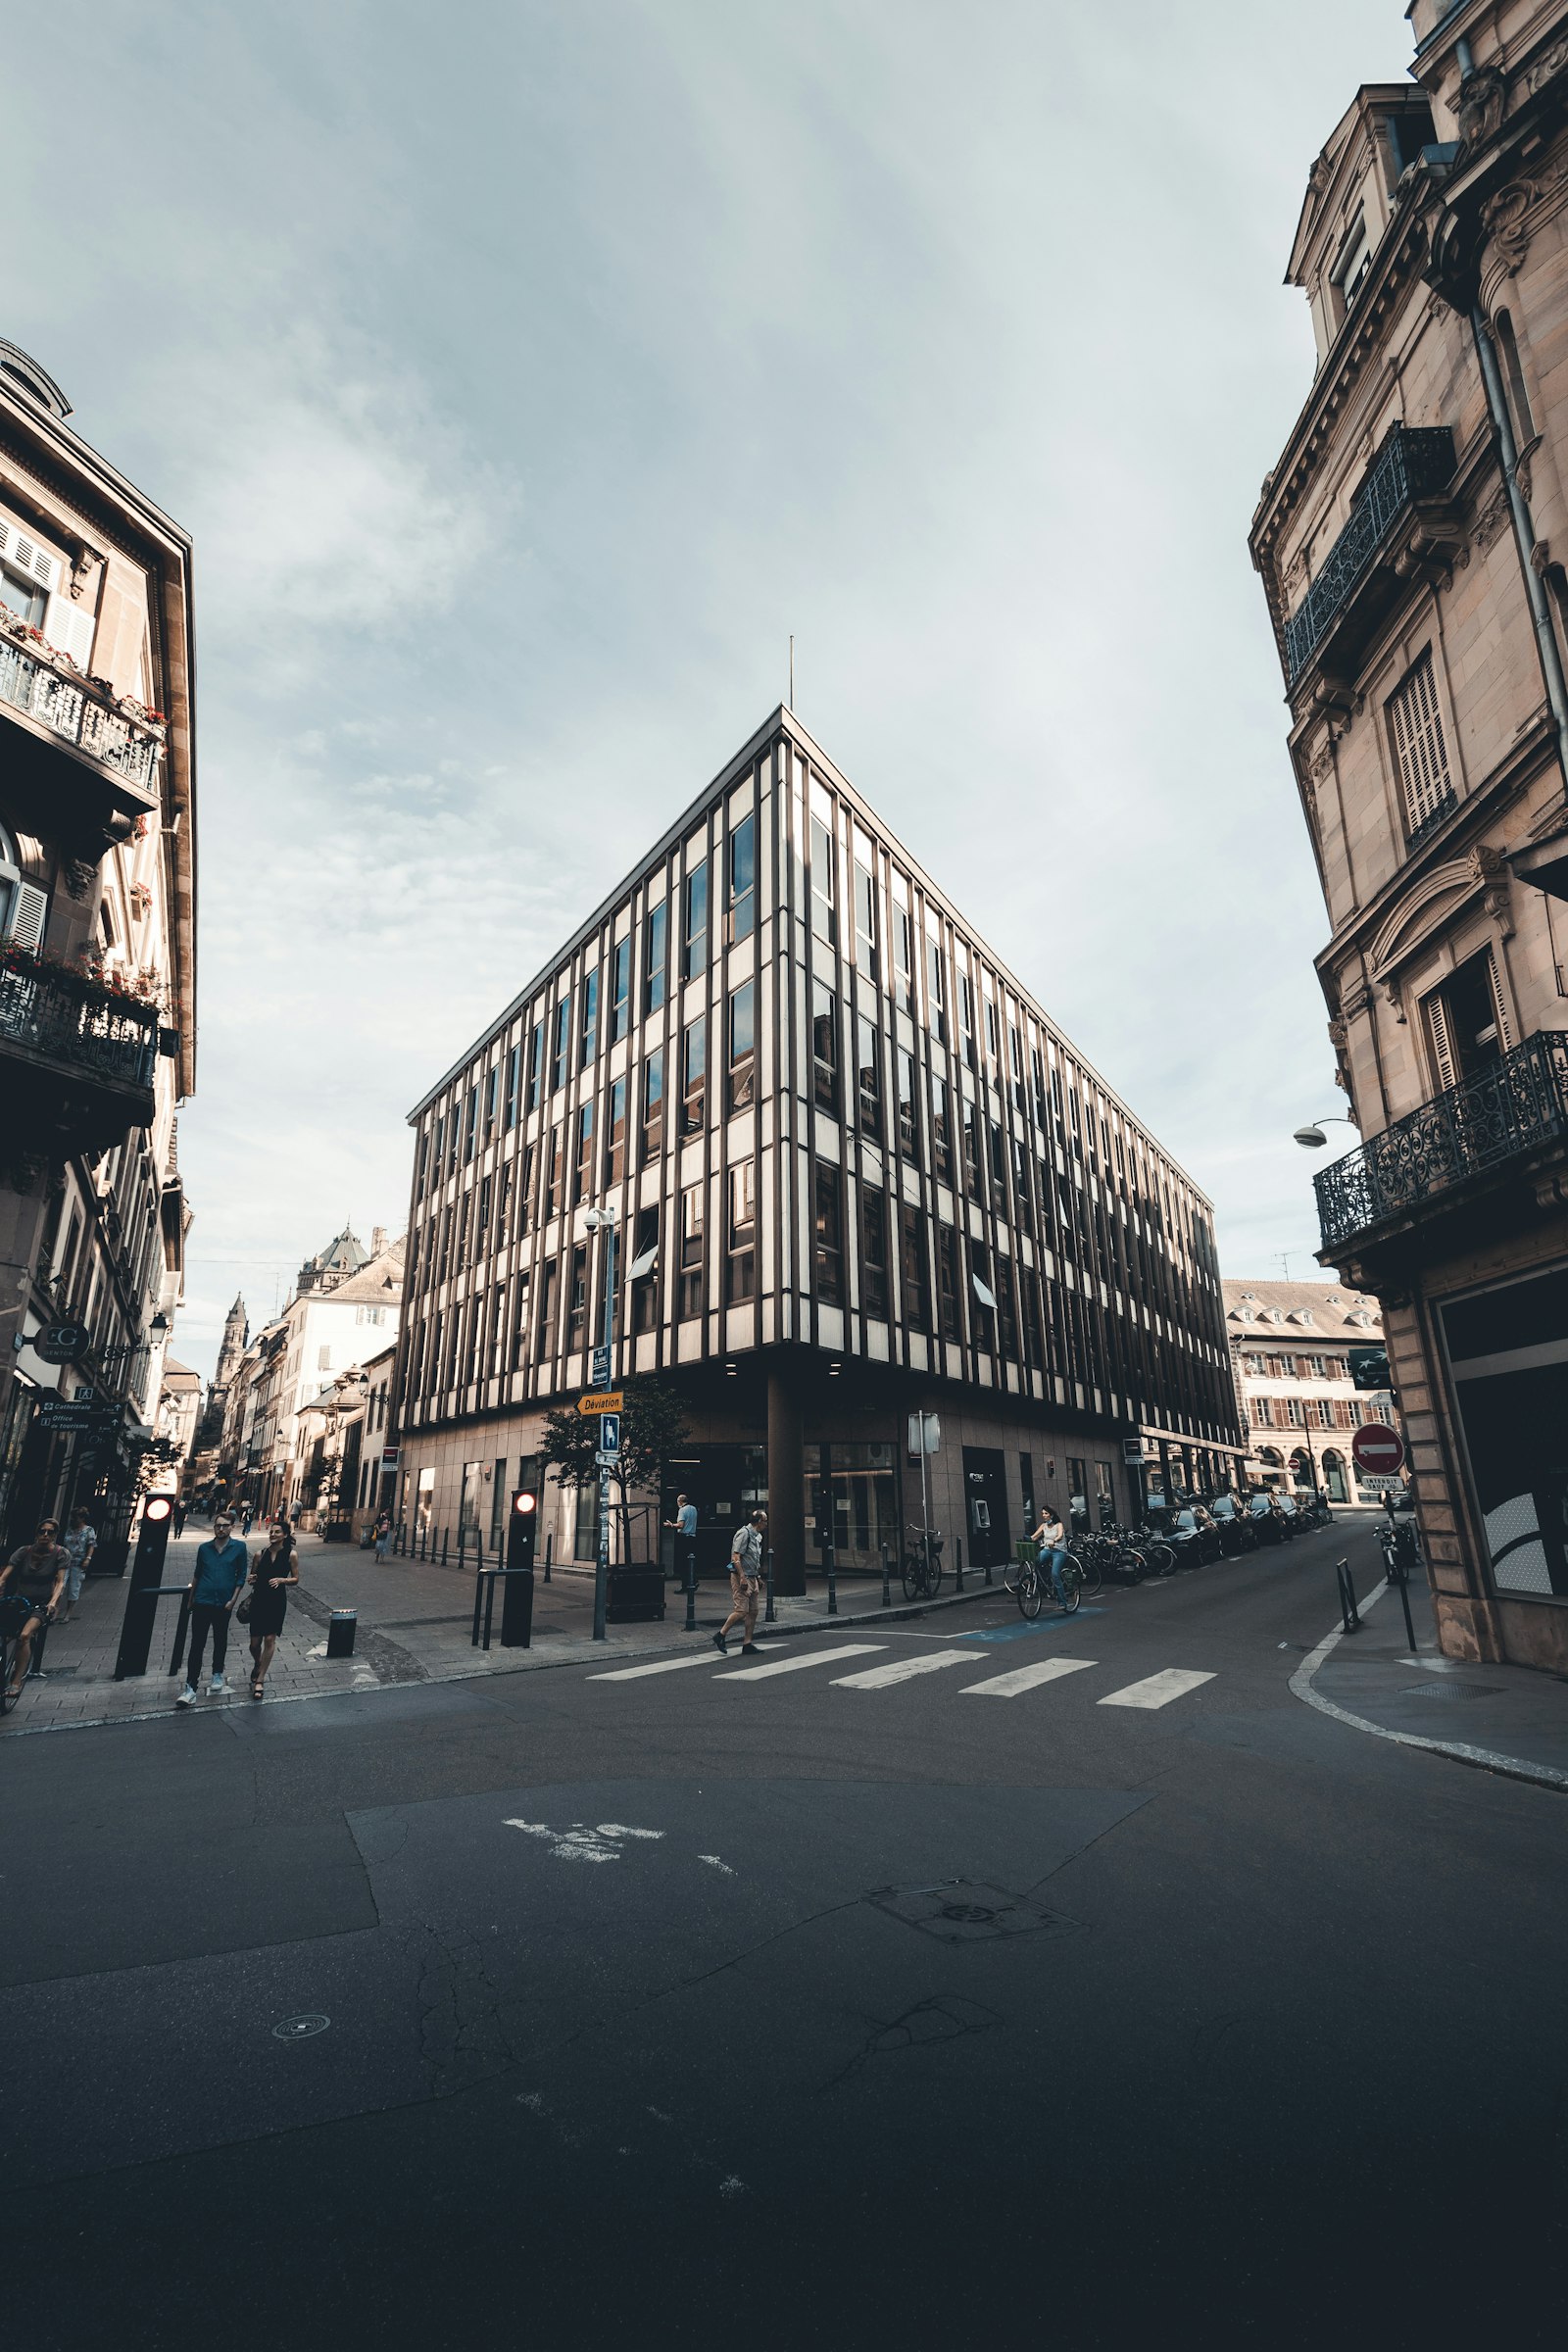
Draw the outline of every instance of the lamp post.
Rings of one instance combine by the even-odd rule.
[[[607,1639],[606,1617],[609,1564],[609,1505],[610,1474],[609,1461],[602,1443],[598,1449],[599,1502],[593,1639],[600,1642]],[[589,1231],[603,1230],[607,1239],[604,1289],[604,1350],[612,1375],[613,1318],[615,1272],[615,1221],[613,1205],[588,1209],[584,1221]]]
[[[1293,1139],[1298,1145],[1307,1149],[1322,1149],[1328,1141],[1322,1130],[1329,1124],[1345,1124],[1356,1129],[1356,1122],[1338,1114],[1328,1114],[1294,1130]]]

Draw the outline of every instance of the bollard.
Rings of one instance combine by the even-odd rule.
[[[325,1656],[329,1658],[341,1658],[353,1656],[357,1632],[358,1610],[353,1608],[335,1608],[331,1611]]]
[[[464,1571],[466,1566],[466,1532],[465,1523],[460,1515],[458,1561],[460,1572]]]
[[[1342,1558],[1336,1565],[1336,1576],[1342,1612],[1343,1630],[1347,1635],[1362,1629],[1348,1560]]]
[[[1390,1553],[1388,1564],[1388,1581],[1396,1585],[1399,1592],[1406,1630],[1408,1647],[1412,1655],[1417,1649],[1408,1595],[1408,1561],[1400,1550],[1396,1548]]]
[[[696,1553],[694,1547],[689,1547],[687,1552],[686,1610],[684,1630],[690,1632],[697,1630],[695,1606],[696,1596]]]
[[[775,1614],[773,1591],[773,1548],[768,1547],[765,1557],[765,1611],[764,1622],[771,1623],[775,1621]]]
[[[481,1611],[484,1598],[485,1580],[482,1571],[476,1572],[470,1646],[478,1646],[480,1642]]]
[[[553,1534],[547,1534],[545,1551],[544,1580],[548,1585],[552,1580],[553,1543]]]
[[[827,1615],[832,1618],[838,1614],[836,1583],[836,1544],[829,1534],[824,1541],[823,1549],[828,1594]]]
[[[956,1592],[960,1594],[964,1592],[964,1573],[961,1543],[956,1546]]]
[[[440,1564],[444,1567],[448,1565],[448,1551],[450,1531],[449,1527],[444,1527],[442,1533]]]
[[[882,1604],[885,1608],[891,1606],[890,1550],[888,1544],[884,1541],[880,1546],[882,1563]]]

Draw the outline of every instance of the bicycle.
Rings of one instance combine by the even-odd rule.
[[[1023,1617],[1031,1622],[1039,1618],[1048,1587],[1054,1591],[1050,1573],[1036,1561],[1022,1567],[1017,1593],[1018,1604]],[[1057,1573],[1061,1590],[1058,1605],[1065,1616],[1075,1613],[1080,1604],[1081,1596],[1079,1564],[1074,1554],[1069,1551]]]
[[[43,1619],[32,1644],[30,1671],[36,1670],[51,1621],[41,1604],[17,1594],[0,1593],[0,1717],[15,1704],[21,1692],[12,1693],[16,1654],[24,1627],[35,1616]]]
[[[940,1589],[944,1572],[941,1555],[944,1539],[940,1532],[921,1529],[911,1525],[908,1532],[915,1540],[906,1550],[902,1563],[902,1579],[905,1595],[909,1599],[934,1597]]]

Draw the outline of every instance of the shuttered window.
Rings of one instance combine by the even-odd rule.
[[[1442,716],[1438,700],[1431,651],[1424,653],[1387,704],[1391,737],[1399,771],[1407,834],[1412,834],[1437,814],[1451,787]]]

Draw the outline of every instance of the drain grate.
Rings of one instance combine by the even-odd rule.
[[[1496,1694],[1503,1687],[1465,1683],[1455,1680],[1418,1682],[1402,1689],[1397,1695],[1406,1699],[1447,1701],[1477,1699]]]
[[[1064,1935],[1076,1932],[1080,1923],[1046,1910],[1006,1890],[957,1880],[921,1887],[872,1889],[867,1898],[873,1905],[920,1932],[952,1944],[1026,1934]]]

